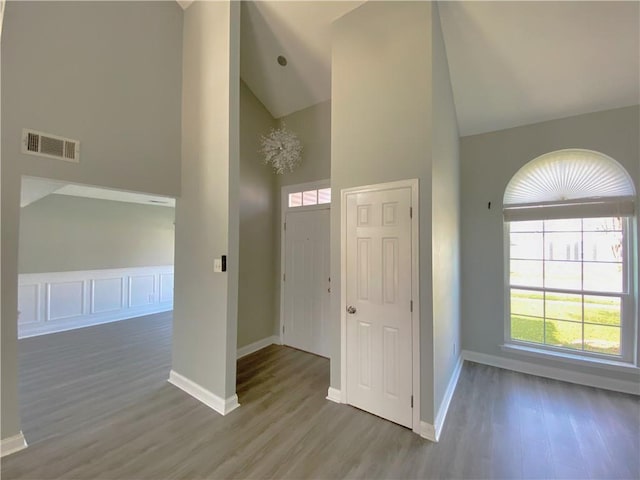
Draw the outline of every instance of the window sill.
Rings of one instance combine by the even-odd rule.
[[[633,364],[621,361],[587,357],[569,353],[553,351],[527,346],[516,344],[504,344],[500,346],[503,351],[526,356],[556,360],[566,363],[577,365],[587,366],[628,373],[640,373],[640,367]]]

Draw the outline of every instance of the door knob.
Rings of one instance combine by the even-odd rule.
[[[348,306],[347,308],[347,312],[350,314],[355,314],[356,312],[356,308],[352,306]]]

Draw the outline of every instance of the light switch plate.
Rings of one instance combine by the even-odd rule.
[[[217,273],[221,273],[222,271],[222,262],[221,258],[215,258],[214,261],[214,272]]]

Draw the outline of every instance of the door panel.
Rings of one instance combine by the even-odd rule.
[[[359,300],[368,300],[369,296],[369,290],[370,254],[369,256],[371,240],[370,238],[357,238],[358,250],[357,254],[358,256],[357,263],[359,267],[357,274],[358,296]]]
[[[371,324],[366,322],[358,321],[358,339],[359,357],[360,363],[358,368],[359,374],[359,387],[367,389],[371,389],[371,352],[372,348],[371,341],[372,341],[371,334]]]
[[[286,213],[285,252],[284,310],[283,315],[285,328],[283,338],[284,344],[322,356],[329,356],[328,336],[329,294],[329,209],[292,212]]]
[[[399,333],[398,329],[388,327],[384,327],[383,336],[383,351],[384,358],[388,360],[384,364],[384,383],[384,394],[397,399],[399,395],[398,384],[398,376],[397,361],[398,353]]]
[[[406,188],[347,194],[346,199],[346,305],[354,308],[353,313],[347,313],[347,403],[407,427],[412,427],[412,371],[411,274],[411,189]]]

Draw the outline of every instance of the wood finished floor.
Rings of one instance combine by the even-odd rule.
[[[242,406],[224,418],[167,382],[170,362],[171,315],[155,316],[20,341],[21,395],[23,406],[23,428],[30,447],[1,460],[2,479],[49,479],[288,478],[470,478],[615,478],[636,479],[640,477],[640,403],[637,397],[566,384],[466,362],[438,445],[421,439],[408,430],[348,406],[334,404],[325,399],[329,377],[329,360],[285,347],[272,346],[238,361],[238,394]]]

